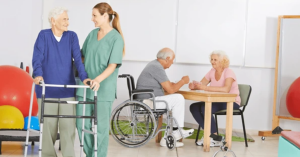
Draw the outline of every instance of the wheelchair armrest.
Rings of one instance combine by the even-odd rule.
[[[136,89],[132,91],[132,93],[136,93],[149,92],[154,92],[154,90],[152,89]]]
[[[120,78],[125,78],[131,75],[129,74],[124,74],[117,76]]]

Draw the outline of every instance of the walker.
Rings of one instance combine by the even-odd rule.
[[[84,127],[84,121],[83,119],[82,128],[82,133],[81,131],[82,136],[80,145],[81,149],[80,156],[81,157],[83,153],[84,137],[84,133],[88,133],[94,135],[94,148],[95,156],[97,156],[97,104],[97,91],[94,92],[94,102],[90,102],[86,101],[86,89],[91,87],[83,85],[65,85],[45,84],[42,80],[39,85],[42,86],[42,94],[41,109],[40,124],[40,131],[30,129],[31,115],[32,111],[33,99],[35,87],[35,83],[32,84],[31,96],[30,103],[29,114],[29,118],[27,128],[26,142],[25,146],[24,157],[27,157],[28,144],[29,136],[29,131],[39,133],[39,157],[42,157],[42,141],[43,129],[44,117],[55,118],[90,118],[92,119],[94,123],[94,127],[93,131],[85,130]],[[45,97],[45,87],[50,87],[71,88],[84,88],[84,101],[62,101],[46,100]],[[82,104],[84,105],[83,110],[83,116],[61,115],[45,115],[44,112],[44,107],[45,103],[53,103],[70,104],[74,105],[75,104]],[[93,104],[94,106],[94,115],[92,116],[85,116],[85,105],[88,104]],[[88,80],[87,84],[89,85],[90,83]]]

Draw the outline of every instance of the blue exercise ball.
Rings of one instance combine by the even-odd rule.
[[[36,130],[40,130],[39,121],[38,117],[36,116],[31,116],[30,128]],[[25,117],[24,122],[25,120],[24,125],[24,129],[27,130],[27,128],[29,117]]]

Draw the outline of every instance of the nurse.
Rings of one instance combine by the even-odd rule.
[[[92,11],[92,20],[95,24],[95,27],[100,27],[91,31],[84,42],[82,49],[82,53],[84,60],[85,69],[89,77],[92,79],[91,86],[93,90],[89,89],[87,91],[87,101],[94,101],[94,90],[98,90],[97,111],[97,118],[98,122],[97,129],[97,151],[98,157],[103,157],[107,156],[108,143],[109,139],[109,119],[110,117],[112,104],[116,97],[117,78],[119,69],[122,63],[122,58],[125,53],[123,36],[122,33],[119,20],[119,15],[113,10],[109,4],[105,3],[100,3],[95,5]],[[87,157],[94,157],[94,137],[90,134],[84,134],[84,151]],[[77,119],[76,124],[80,140],[81,140],[82,119]],[[86,105],[85,115],[92,115],[94,109],[93,105]],[[91,130],[92,124],[90,119],[85,119],[85,124],[84,129]],[[81,88],[77,93],[79,101],[83,101],[83,92]],[[77,105],[77,115],[82,115],[83,105]],[[112,26],[109,24],[112,20]]]

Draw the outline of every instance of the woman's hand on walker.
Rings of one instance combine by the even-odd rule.
[[[91,89],[94,91],[98,91],[98,90],[100,86],[100,82],[99,82],[96,80],[91,80],[90,90]]]

